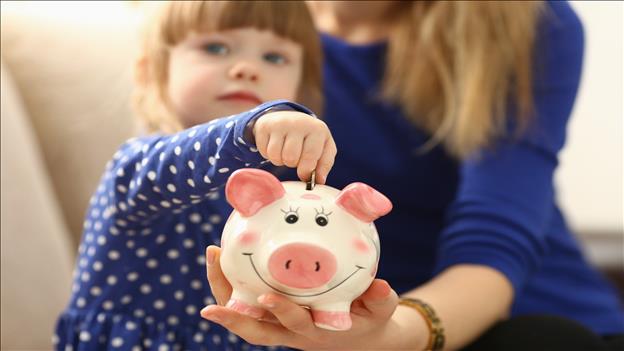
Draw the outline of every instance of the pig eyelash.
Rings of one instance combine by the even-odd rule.
[[[287,223],[292,224],[296,223],[297,222],[299,217],[298,213],[299,207],[297,209],[293,210],[292,206],[291,208],[290,206],[288,211],[283,210],[279,209],[284,213],[284,218]]]
[[[316,215],[316,216],[321,215],[327,216],[327,217],[333,213],[334,212],[325,213],[324,207],[321,207],[321,209],[319,212],[315,207]]]

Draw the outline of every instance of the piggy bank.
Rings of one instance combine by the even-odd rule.
[[[226,184],[226,198],[234,210],[226,222],[222,236],[221,269],[233,288],[231,298],[226,306],[239,312],[257,318],[264,314],[257,300],[258,296],[270,292],[282,294],[297,304],[308,306],[316,327],[332,330],[347,330],[351,328],[350,303],[365,291],[374,279],[380,255],[380,242],[373,221],[391,211],[392,205],[388,198],[364,183],[352,183],[340,191],[329,186],[317,185],[308,191],[305,182],[281,182],[269,172],[256,169],[242,169],[232,173]]]

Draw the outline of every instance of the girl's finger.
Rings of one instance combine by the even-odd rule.
[[[302,181],[309,181],[312,172],[316,167],[323,150],[323,137],[318,135],[318,133],[314,133],[306,136],[303,141],[303,145],[300,153],[298,156],[297,170],[298,176]]]
[[[295,340],[295,335],[290,331],[279,324],[264,322],[242,314],[224,307],[214,305],[210,305],[201,310],[200,315],[206,319],[212,321],[221,325],[242,338],[250,344],[270,346],[285,345],[294,346]]]
[[[267,149],[267,155],[269,160],[276,166],[283,166],[282,154],[282,150],[284,145],[285,138],[284,134],[275,133],[271,133],[268,140]]]
[[[260,155],[266,159],[268,159],[267,147],[268,145],[269,135],[265,132],[262,129],[255,134],[255,138],[256,148],[260,154]]]
[[[212,293],[212,294],[219,305],[225,305],[230,298],[232,292],[232,288],[229,282],[228,282],[221,269],[219,261],[220,257],[220,248],[213,245],[211,245],[206,248],[206,260],[207,276]]]
[[[293,133],[289,133],[285,138],[284,144],[282,150],[281,158],[284,164],[289,167],[296,167],[299,161],[299,158],[302,151],[303,136],[299,134]]]
[[[326,140],[325,144],[317,164],[316,167],[316,173],[317,183],[322,184],[326,184],[327,177],[330,171],[333,166],[335,158],[337,153],[337,149],[334,141],[331,137]]]
[[[371,314],[370,317],[377,319],[389,319],[394,312],[398,303],[398,296],[386,281],[379,279],[375,279],[371,285],[358,299]]]
[[[290,301],[282,296],[271,294],[265,294],[258,297],[258,302],[263,305],[263,307],[272,312],[285,328],[303,336],[313,339],[315,334],[317,334],[317,330],[310,313],[308,310]]]

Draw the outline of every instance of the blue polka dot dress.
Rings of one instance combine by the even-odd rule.
[[[67,307],[58,320],[53,341],[56,350],[70,351],[89,350],[250,350],[263,348],[248,344],[225,328],[200,318],[199,311],[206,305],[215,303],[206,278],[205,247],[219,242],[223,225],[232,211],[223,194],[224,185],[233,170],[245,167],[258,167],[267,162],[244,136],[246,124],[271,109],[290,109],[313,114],[302,106],[282,100],[263,104],[248,112],[211,121],[173,135],[136,138],[123,144],[109,163],[87,211],[72,287],[72,295]]]

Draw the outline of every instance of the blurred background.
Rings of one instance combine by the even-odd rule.
[[[89,2],[1,2],[1,98],[1,346],[2,350],[25,350],[48,349],[56,316],[64,306],[70,293],[72,271],[86,207],[107,161],[119,145],[133,133],[134,125],[129,105],[132,77],[132,63],[136,53],[137,26],[141,19],[143,4],[131,1]],[[568,140],[560,159],[561,165],[556,176],[559,201],[590,259],[624,291],[623,127],[624,111],[624,4],[620,2],[595,2],[571,2],[585,26],[586,41],[585,62],[579,94],[568,131]]]

